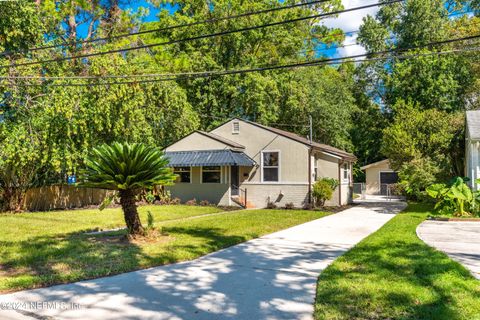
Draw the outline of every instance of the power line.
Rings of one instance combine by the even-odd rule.
[[[316,60],[290,64],[244,69],[217,71],[211,71],[199,72],[195,74],[170,74],[169,77],[158,79],[146,79],[133,81],[129,81],[86,83],[48,84],[48,86],[60,87],[75,86],[87,86],[110,85],[133,84],[150,83],[154,82],[173,81],[194,78],[203,78],[215,76],[221,76],[257,72],[278,70],[283,69],[292,69],[304,67],[327,65],[346,63],[377,61],[389,59],[392,57],[368,58],[368,56],[389,54],[390,53],[399,53],[415,49],[419,49],[430,46],[468,40],[476,39],[480,38],[480,35],[473,36],[434,42],[419,46],[408,48],[387,50],[383,51],[342,57]],[[438,55],[442,55],[456,53],[477,51],[479,47],[474,48],[454,49],[454,50],[416,54],[401,55],[394,57],[398,59],[407,59],[416,57]],[[11,84],[15,86],[45,86],[45,84]],[[149,75],[152,76],[160,77],[160,75]],[[354,59],[366,58],[359,60]]]
[[[386,2],[373,4],[337,11],[308,16],[286,20],[238,29],[208,34],[180,39],[145,45],[119,49],[73,56],[69,56],[51,59],[28,62],[6,65],[1,65],[0,68],[4,68],[34,65],[45,63],[58,62],[68,60],[93,57],[103,55],[115,53],[121,53],[129,51],[144,49],[160,46],[180,43],[189,41],[200,40],[215,37],[223,36],[231,34],[255,30],[263,28],[281,25],[291,23],[329,16],[375,7],[388,5],[404,1],[405,0],[393,0]]]
[[[56,77],[14,76],[0,76],[0,79],[29,79],[42,80],[46,81],[50,80],[77,79],[89,79],[98,80],[102,79],[129,78],[167,77],[183,76],[193,76],[218,75],[224,73],[233,73],[235,72],[250,69],[242,69],[238,70],[223,70],[203,71],[179,73],[164,73],[135,75],[116,75],[94,76],[68,76]],[[334,62],[340,60],[346,60],[378,55],[382,55],[391,53],[404,52],[410,50],[421,49],[427,47],[453,43],[470,40],[474,40],[480,38],[480,34],[475,35],[432,42],[426,44],[401,48],[392,49],[375,52],[361,54],[343,57],[320,59],[303,62],[303,64],[312,64],[326,62]],[[274,68],[271,66],[269,67],[261,67],[264,68]]]
[[[230,20],[259,14],[263,14],[273,12],[295,8],[330,2],[331,0],[316,0],[318,1],[303,2],[285,6],[243,13],[235,15],[216,18],[209,19],[190,23],[182,24],[142,31],[127,33],[106,37],[87,40],[83,40],[60,44],[36,47],[27,49],[27,51],[37,51],[68,46],[75,46],[81,44],[85,44],[117,39],[139,35],[172,30],[182,28],[190,27],[204,24]],[[9,55],[16,53],[23,53],[19,51],[8,51],[0,53],[0,56]]]

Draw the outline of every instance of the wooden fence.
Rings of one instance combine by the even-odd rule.
[[[90,205],[100,205],[104,199],[111,191],[99,189],[86,188],[82,188],[66,185],[55,185],[36,188],[33,188],[27,191],[25,199],[25,209],[29,211],[45,211],[59,209],[78,208]]]

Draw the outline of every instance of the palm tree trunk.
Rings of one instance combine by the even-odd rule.
[[[144,235],[144,229],[141,223],[137,210],[135,199],[135,192],[132,190],[119,190],[120,198],[120,202],[124,213],[124,217],[128,230],[129,234],[134,235]]]

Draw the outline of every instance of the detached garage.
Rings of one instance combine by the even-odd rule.
[[[388,186],[394,184],[398,183],[398,175],[395,171],[390,168],[390,163],[388,159],[377,162],[361,167],[361,170],[364,170],[366,175],[365,193],[369,195],[387,195]]]

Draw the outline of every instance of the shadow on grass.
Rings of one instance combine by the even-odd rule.
[[[119,231],[108,234],[94,236],[82,234],[78,232],[57,236],[43,236],[31,238],[25,241],[0,241],[0,292],[47,286],[64,283],[107,276],[144,268],[177,262],[188,258],[192,258],[245,241],[245,237],[237,236],[228,236],[223,234],[224,230],[218,228],[180,227],[164,227],[163,231],[169,234],[163,240],[141,244],[120,239],[126,231]],[[164,247],[152,254],[145,253],[144,246],[158,246]],[[184,238],[188,238],[177,243],[175,238]]]
[[[315,313],[316,319],[441,319],[447,320],[464,319],[479,319],[480,313],[480,283],[474,279],[466,269],[443,254],[429,247],[416,237],[415,232],[416,226],[424,219],[417,215],[401,214],[391,221],[385,230],[380,230],[339,259],[322,273],[318,282]]]

